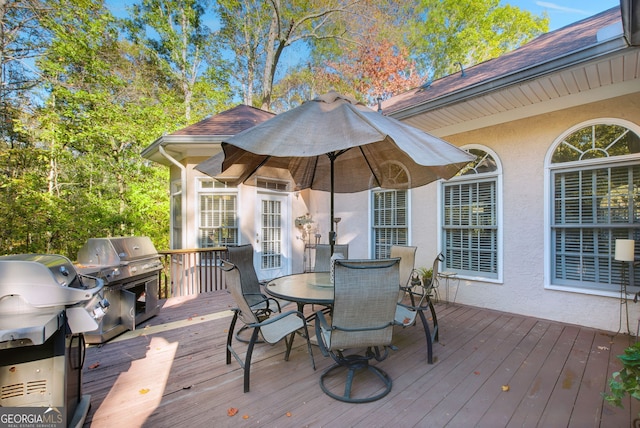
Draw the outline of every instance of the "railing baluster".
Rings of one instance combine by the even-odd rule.
[[[173,250],[160,251],[164,267],[159,273],[159,283],[163,285],[160,291],[160,298],[164,298],[190,295],[224,289],[223,276],[220,266],[222,260],[227,259],[227,249],[223,247],[218,248]]]

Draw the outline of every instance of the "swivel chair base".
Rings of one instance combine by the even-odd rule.
[[[369,358],[358,355],[350,355],[343,358],[340,363],[336,363],[325,370],[320,379],[320,385],[324,393],[337,400],[352,403],[365,403],[375,401],[380,399],[387,395],[392,389],[392,381],[386,372],[377,367],[369,365]],[[375,379],[379,380],[378,384],[384,389],[377,394],[360,398],[352,396],[352,386],[354,378],[359,370],[366,370],[375,374]],[[347,377],[344,389],[344,393],[341,395],[330,390],[326,384],[326,377],[341,368],[347,369]],[[380,389],[378,385],[376,391]]]

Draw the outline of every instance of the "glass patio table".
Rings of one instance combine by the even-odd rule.
[[[316,304],[324,306],[332,306],[334,299],[334,288],[330,281],[330,276],[329,272],[310,272],[285,276],[271,280],[265,288],[266,292],[271,296],[280,299],[291,301],[296,303],[300,312],[303,312],[304,305],[309,304]]]

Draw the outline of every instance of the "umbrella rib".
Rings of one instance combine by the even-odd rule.
[[[247,180],[256,173],[258,169],[262,167],[270,158],[271,156],[267,155],[259,164],[248,173],[245,172],[241,178],[240,182],[244,184],[246,180]]]
[[[377,185],[377,187],[381,187],[381,183],[380,180],[373,169],[367,157],[362,148],[362,146],[358,147],[362,154],[363,158],[367,164],[368,167]]]

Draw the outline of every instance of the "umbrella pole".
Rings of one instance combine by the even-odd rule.
[[[331,190],[330,194],[331,199],[330,204],[330,231],[329,235],[330,251],[331,255],[333,255],[336,238],[336,234],[334,230],[334,169],[335,155],[333,154],[329,154],[330,164],[330,182]]]

